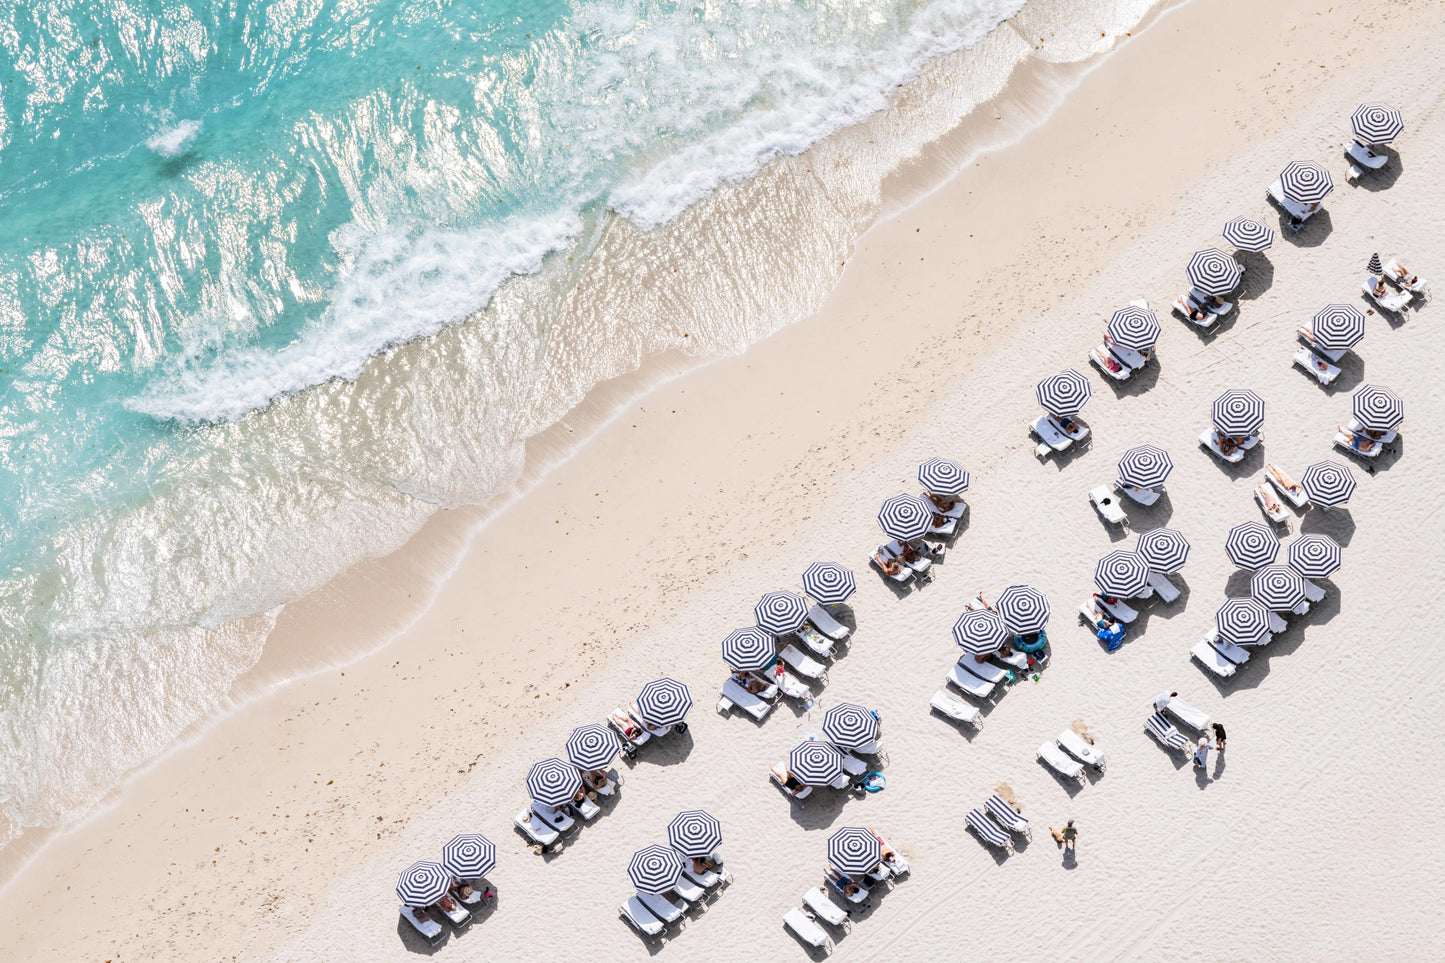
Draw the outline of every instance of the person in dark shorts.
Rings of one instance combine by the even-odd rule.
[[[1212,726],[1215,737],[1216,750],[1220,752],[1224,752],[1225,746],[1226,734],[1224,726],[1216,721]]]

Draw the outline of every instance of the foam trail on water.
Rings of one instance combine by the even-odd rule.
[[[189,149],[202,129],[202,121],[193,119],[184,119],[163,128],[146,141],[146,146],[161,157],[172,158],[182,155]]]

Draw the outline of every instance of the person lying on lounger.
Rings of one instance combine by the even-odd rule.
[[[886,575],[893,576],[901,573],[904,566],[899,560],[886,558],[880,550],[873,555],[873,559]]]
[[[1375,430],[1366,428],[1355,434],[1362,435],[1376,441],[1380,441],[1393,429],[1385,430]]]
[[[788,771],[783,782],[783,788],[793,795],[797,795],[807,787],[800,781],[789,771]]]
[[[954,498],[935,495],[931,493],[924,493],[928,500],[941,512],[947,512],[952,510],[956,505],[958,501]],[[935,514],[934,525],[942,524],[942,517]]]
[[[1376,446],[1377,442],[1365,438],[1342,427],[1337,428],[1348,440],[1352,449],[1361,452],[1368,452],[1373,450]]]
[[[899,558],[906,563],[915,563],[923,558],[922,554],[909,542],[905,541],[901,543],[902,550],[899,554]]]
[[[443,895],[439,900],[437,904],[442,911],[449,914],[457,911],[457,902],[449,895]]]
[[[1056,416],[1062,430],[1067,434],[1074,434],[1080,430],[1080,426],[1072,417],[1062,416]]]
[[[709,857],[694,857],[692,861],[693,872],[698,875],[703,875],[708,872],[716,870],[719,864]]]
[[[610,780],[608,774],[605,770],[597,769],[583,772],[583,780],[586,785],[595,790],[599,790],[605,787]]]
[[[1233,454],[1239,447],[1239,443],[1231,436],[1216,432],[1216,438],[1221,452],[1227,456]]]
[[[433,922],[431,917],[427,912],[425,908],[419,907],[409,907],[409,910],[415,920],[422,925]]]
[[[1388,288],[1383,277],[1380,277],[1377,281],[1372,290],[1373,297],[1382,298],[1388,294]]]
[[[1106,328],[1103,333],[1103,340],[1106,345],[1116,345],[1115,340],[1111,337]],[[1151,348],[1144,348],[1140,349],[1134,349],[1137,353],[1146,359],[1150,357]]]
[[[1396,264],[1399,273],[1395,276],[1398,282],[1408,287],[1416,284],[1419,280],[1418,276],[1412,273],[1402,264]]]
[[[830,869],[829,874],[829,878],[839,884],[841,891],[845,897],[851,897],[857,894],[861,890],[861,886],[856,883],[849,877]]]
[[[869,832],[873,834],[880,844],[881,849],[880,854],[880,861],[884,864],[889,864],[897,861],[897,854],[886,844],[881,836],[869,827]]]
[[[472,887],[467,883],[454,876],[453,876],[450,884],[449,891],[457,897],[463,900],[468,899],[474,892]]]
[[[1283,506],[1273,494],[1270,488],[1265,485],[1260,485],[1258,490],[1264,502],[1266,511],[1271,514],[1275,514],[1283,510]]]
[[[759,694],[769,688],[768,683],[749,672],[734,672],[731,679],[751,694]]]

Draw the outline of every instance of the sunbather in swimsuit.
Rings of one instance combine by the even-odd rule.
[[[891,576],[899,574],[904,568],[903,564],[895,559],[887,559],[881,551],[874,554],[873,559],[879,566],[885,574]]]
[[[740,672],[735,672],[730,679],[742,687],[750,694],[758,694],[764,691],[768,687],[767,683],[750,673]]]
[[[1239,444],[1233,437],[1216,432],[1216,439],[1221,452],[1227,456],[1233,453],[1238,449]]]
[[[1373,289],[1373,294],[1375,298],[1384,298],[1388,292],[1388,289],[1382,276],[1377,282]]]
[[[600,789],[606,786],[609,781],[608,775],[605,770],[598,769],[588,771],[583,774],[584,782],[594,789]]]
[[[1337,428],[1348,440],[1352,449],[1361,452],[1368,452],[1373,450],[1376,446],[1376,442],[1363,438],[1356,434],[1347,430],[1342,427]]]
[[[956,499],[935,495],[931,493],[925,493],[930,502],[940,511],[945,512],[951,511],[957,503]],[[935,514],[935,525],[941,524],[941,518]]]

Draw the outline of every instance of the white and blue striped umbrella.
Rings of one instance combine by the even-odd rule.
[[[1261,603],[1252,598],[1230,598],[1221,606],[1216,615],[1216,627],[1221,638],[1236,645],[1245,646],[1258,644],[1267,638],[1269,630],[1269,612]]]
[[[1310,329],[1315,341],[1324,348],[1332,351],[1349,349],[1359,342],[1365,334],[1365,315],[1352,305],[1346,304],[1330,304],[1323,308],[1313,317]]]
[[[585,770],[601,770],[611,765],[620,749],[620,743],[615,733],[606,726],[599,724],[589,724],[574,729],[564,746],[568,759],[575,766]]]
[[[1253,252],[1260,252],[1272,246],[1276,236],[1275,231],[1258,220],[1241,217],[1227,221],[1222,231],[1222,237],[1237,249]]]
[[[930,530],[935,511],[924,503],[920,497],[909,495],[896,495],[884,501],[878,514],[878,523],[883,532],[891,538],[907,541],[922,537]]]
[[[702,810],[691,810],[678,813],[667,825],[667,834],[670,846],[681,855],[688,858],[706,858],[716,851],[722,844],[721,824],[717,818]]]
[[[1403,118],[1398,110],[1384,103],[1369,103],[1359,105],[1351,117],[1351,124],[1354,135],[1363,143],[1371,145],[1385,144],[1394,140],[1403,130]]]
[[[1152,570],[1164,573],[1172,573],[1182,567],[1187,559],[1190,549],[1190,545],[1183,535],[1177,531],[1165,528],[1158,528],[1141,533],[1136,540],[1136,551],[1146,562]]]
[[[576,766],[563,759],[554,757],[540,761],[532,766],[526,777],[526,786],[532,800],[547,806],[558,807],[571,803],[581,785],[581,776]]]
[[[878,718],[865,707],[850,703],[840,703],[831,707],[825,712],[821,728],[824,738],[835,746],[845,750],[856,751],[876,741],[878,734]]]
[[[1002,618],[1006,628],[1015,634],[1024,635],[1041,632],[1046,625],[1050,615],[1049,603],[1042,593],[1028,585],[1010,585],[1002,591],[995,602],[994,609]]]
[[[495,867],[496,853],[494,844],[482,834],[471,833],[456,835],[442,849],[442,866],[452,875],[463,880],[477,879],[486,875]]]
[[[970,475],[958,462],[941,457],[933,457],[921,464],[918,469],[918,481],[925,491],[940,497],[956,497],[968,489],[970,482]]]
[[[1257,570],[1274,563],[1279,551],[1279,539],[1273,531],[1260,522],[1249,522],[1237,525],[1230,530],[1226,538],[1225,549],[1230,560],[1238,567],[1250,570]]]
[[[396,888],[396,894],[403,904],[410,906],[425,907],[441,899],[447,892],[450,885],[451,875],[441,864],[433,861],[418,861],[410,866],[400,875]]]
[[[1229,254],[1216,248],[1211,248],[1193,253],[1186,266],[1186,275],[1193,286],[1205,295],[1222,295],[1228,293],[1238,286],[1243,273],[1241,265]]]
[[[1049,414],[1060,417],[1070,417],[1076,415],[1091,397],[1091,386],[1087,378],[1074,369],[1068,369],[1043,380],[1036,385],[1036,397],[1039,404]]]
[[[1291,543],[1287,552],[1287,560],[1289,565],[1306,578],[1328,578],[1338,570],[1342,562],[1342,547],[1330,537],[1319,533],[1309,533],[1301,536]]]
[[[1309,465],[1302,474],[1300,483],[1313,504],[1326,508],[1342,504],[1348,501],[1356,487],[1356,480],[1348,468],[1340,463],[1332,461],[1325,461]]]
[[[724,662],[738,672],[760,671],[773,666],[777,659],[776,636],[758,627],[749,627],[732,631],[722,642],[722,657]]]
[[[1352,396],[1352,414],[1366,429],[1383,432],[1397,428],[1403,420],[1404,414],[1403,401],[1390,389],[1379,386],[1367,384],[1359,387]]]
[[[953,627],[953,636],[957,644],[965,650],[976,655],[984,655],[997,652],[1007,640],[1007,631],[1003,620],[996,612],[985,609],[970,609],[963,612]]]
[[[659,895],[675,887],[678,883],[683,870],[682,857],[674,849],[654,843],[634,853],[627,867],[628,876],[639,893]]]
[[[682,722],[692,704],[690,692],[686,685],[671,678],[665,677],[649,683],[643,687],[636,701],[637,708],[644,720],[654,727],[671,726]]]
[[[851,826],[839,828],[827,840],[827,861],[842,874],[865,874],[877,867],[882,859],[881,842],[872,831],[863,827]]]
[[[1250,584],[1252,597],[1271,611],[1288,612],[1300,605],[1305,599],[1305,586],[1303,577],[1293,569],[1283,565],[1273,565],[1257,571],[1252,577]]]
[[[1134,551],[1114,550],[1105,555],[1096,565],[1095,582],[1104,594],[1130,598],[1140,595],[1148,585],[1149,567],[1144,558]]]
[[[806,594],[822,604],[837,604],[845,601],[856,591],[856,581],[852,572],[838,563],[830,562],[815,562],[802,574],[802,585]]]
[[[1120,479],[1129,484],[1144,488],[1153,488],[1163,484],[1173,469],[1172,460],[1166,451],[1153,445],[1142,445],[1127,450],[1120,459],[1117,466]]]
[[[806,739],[797,743],[788,754],[788,770],[798,780],[808,786],[819,787],[829,786],[843,775],[843,763],[841,753],[831,745],[819,739]]]
[[[1332,179],[1328,171],[1316,164],[1309,162],[1292,162],[1281,172],[1280,179],[1283,192],[1287,198],[1301,204],[1319,203],[1333,188]]]
[[[1238,436],[1248,436],[1257,433],[1261,429],[1265,414],[1265,403],[1259,395],[1248,389],[1231,389],[1218,396],[1212,404],[1212,417],[1215,427],[1225,435]]]
[[[1149,309],[1135,305],[1129,305],[1114,312],[1106,324],[1106,333],[1117,345],[1137,351],[1144,351],[1154,347],[1162,333],[1162,327],[1156,314]]]
[[[755,606],[754,611],[756,624],[761,628],[776,635],[780,635],[796,631],[807,618],[808,604],[802,596],[787,591],[775,591],[764,594]]]

